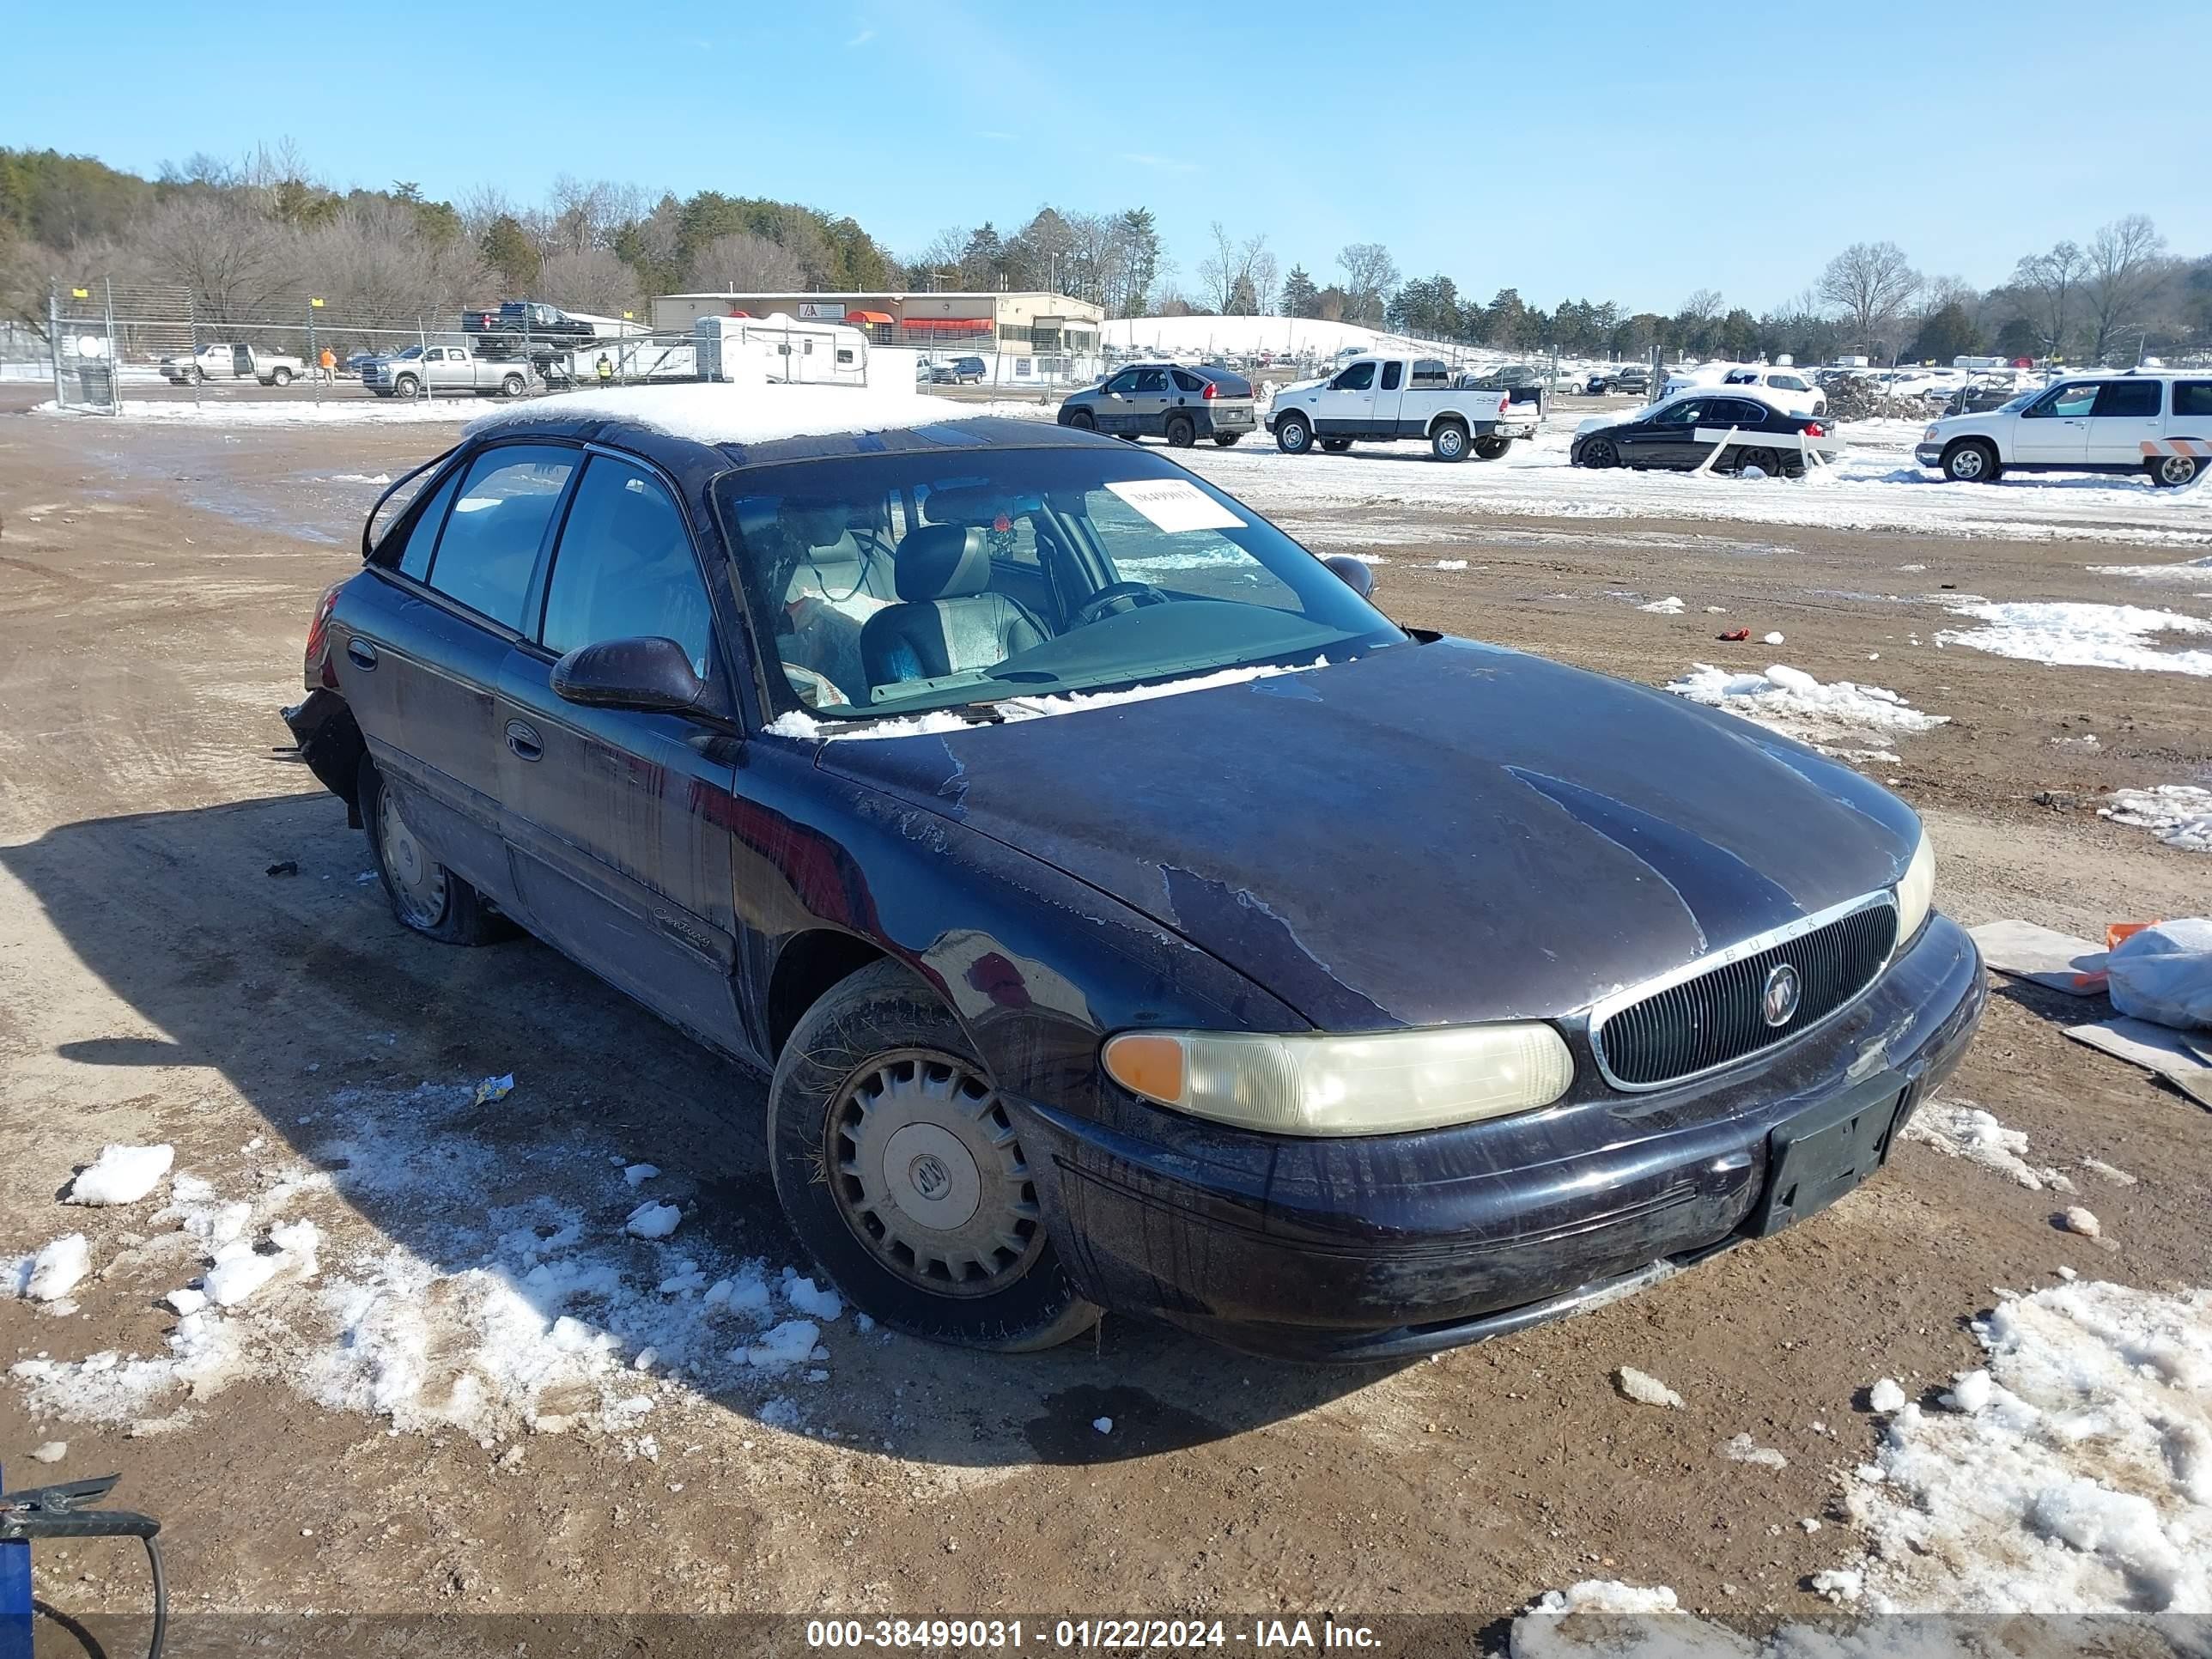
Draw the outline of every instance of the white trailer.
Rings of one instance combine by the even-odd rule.
[[[739,380],[757,377],[776,383],[866,385],[868,380],[868,345],[865,334],[855,326],[824,321],[797,320],[780,313],[765,318],[710,317],[698,319],[694,327],[698,377],[709,380]]]

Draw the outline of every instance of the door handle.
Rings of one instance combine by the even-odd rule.
[[[544,751],[542,741],[533,729],[518,720],[508,722],[506,728],[506,744],[514,753],[525,761],[535,762],[542,757]]]
[[[349,638],[345,653],[351,662],[366,671],[373,671],[378,663],[378,653],[373,646],[358,637]]]

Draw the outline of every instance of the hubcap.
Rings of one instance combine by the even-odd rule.
[[[882,1265],[908,1284],[945,1297],[975,1297],[1002,1290],[1022,1276],[1045,1243],[1035,1187],[1012,1121],[989,1084],[965,1063],[939,1051],[898,1050],[868,1064],[847,1084],[830,1115],[825,1151],[831,1188],[848,1226]]]
[[[1293,422],[1286,424],[1282,431],[1285,447],[1294,451],[1304,447],[1307,441],[1307,432],[1303,423]]]
[[[387,787],[381,794],[379,812],[379,847],[385,872],[404,913],[410,922],[422,927],[435,927],[444,917],[447,901],[447,881],[443,867],[429,858],[401,818],[393,794]]]
[[[1455,456],[1459,453],[1464,440],[1456,428],[1446,428],[1439,436],[1439,446],[1443,453],[1449,456]]]
[[[2165,459],[2160,470],[2166,482],[2172,485],[2185,484],[2194,477],[2197,470],[2197,463],[2192,457],[2171,456]]]
[[[1972,478],[1979,476],[1983,469],[1983,459],[1979,450],[1970,449],[1962,451],[1954,459],[1953,470],[1954,475],[1962,478]]]

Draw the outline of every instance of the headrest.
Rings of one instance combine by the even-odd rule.
[[[895,555],[896,594],[902,602],[915,603],[969,596],[984,591],[989,577],[989,560],[982,532],[973,526],[946,524],[921,526],[901,539]]]

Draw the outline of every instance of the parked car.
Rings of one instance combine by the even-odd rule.
[[[2159,485],[2174,487],[2191,483],[2212,460],[2212,374],[2131,374],[2073,375],[2038,391],[2020,394],[1994,410],[1938,419],[1927,428],[1915,452],[1917,461],[1958,482],[1993,482],[2006,470],[2146,473]]]
[[[1064,399],[1058,414],[1058,424],[1133,440],[1145,436],[1163,436],[1172,447],[1187,447],[1206,437],[1227,448],[1257,427],[1252,386],[1243,376],[1222,368],[1154,363],[1127,366],[1097,386],[1076,391]]]
[[[190,354],[163,357],[158,364],[165,378],[173,385],[199,384],[210,380],[253,380],[265,386],[283,387],[306,373],[304,361],[299,357],[241,343],[217,343],[203,345]]]
[[[537,301],[508,301],[495,308],[472,310],[461,314],[463,332],[479,337],[478,348],[485,356],[511,355],[542,343],[556,349],[573,349],[575,342],[597,339],[598,327],[586,320],[571,317],[556,307]]]
[[[981,356],[969,356],[957,358],[951,366],[955,381],[958,384],[981,384],[989,377],[989,368]]]
[[[465,346],[417,346],[408,348],[395,357],[374,359],[361,370],[363,385],[380,397],[414,398],[425,392],[474,392],[512,398],[522,395],[529,387],[528,365],[513,359],[488,360],[477,356]]]
[[[1754,466],[1768,476],[1793,476],[1802,471],[1807,447],[1827,459],[1845,447],[1832,425],[1821,418],[1787,410],[1736,389],[1703,386],[1672,395],[1642,409],[1613,416],[1596,416],[1581,423],[1570,446],[1571,465],[1691,470],[1703,464],[1718,446],[1727,446],[1714,462],[1717,469],[1737,472]]]
[[[1650,374],[1647,368],[1638,366],[1626,366],[1613,373],[1614,389],[1624,393],[1647,394],[1650,387]]]
[[[1486,461],[1504,456],[1513,440],[1534,433],[1541,404],[1522,404],[1517,415],[1511,410],[1516,391],[1474,388],[1473,376],[1455,373],[1441,360],[1370,356],[1354,360],[1323,381],[1285,389],[1276,395],[1267,420],[1281,451],[1305,454],[1317,443],[1325,452],[1342,453],[1356,441],[1388,441],[1426,438],[1437,459],[1457,463],[1471,453]]]
[[[567,398],[494,417],[387,492],[364,530],[365,567],[323,596],[307,639],[307,699],[285,714],[306,762],[362,823],[392,912],[409,929],[458,945],[526,927],[699,1040],[770,1076],[764,1125],[775,1188],[804,1247],[853,1304],[902,1333],[1004,1352],[1065,1341],[1107,1309],[1149,1315],[1262,1354],[1371,1361],[1437,1351],[1605,1301],[1810,1215],[1878,1170],[1905,1122],[1961,1058],[1986,996],[1973,942],[1933,907],[1934,855],[1911,808],[1849,766],[1732,715],[1514,651],[1396,628],[1367,601],[1368,566],[1316,558],[1255,511],[1164,457],[1083,431],[948,412],[927,398],[841,434],[824,392],[704,386]]]

